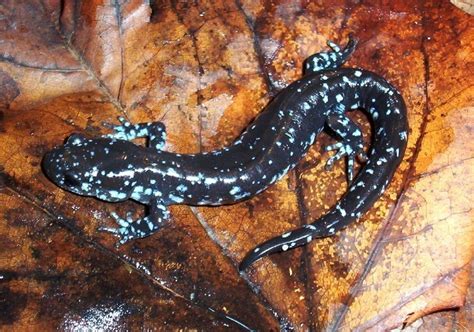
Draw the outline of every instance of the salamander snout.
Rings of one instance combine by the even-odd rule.
[[[61,171],[62,167],[62,160],[61,155],[57,148],[55,148],[49,152],[44,155],[42,162],[42,167],[45,174],[52,181],[57,184],[60,176],[62,177]]]
[[[126,153],[126,147],[121,146],[122,141],[117,141],[104,138],[91,140],[79,134],[71,134],[63,145],[54,148],[43,156],[42,165],[44,173],[50,180],[63,189],[79,195],[88,196],[94,196],[106,201],[121,201],[129,198],[131,187],[123,181],[121,171],[125,169],[124,173],[126,178],[131,171],[126,166],[131,164]]]
[[[64,189],[81,194],[87,194],[83,191],[87,191],[85,187],[87,180],[85,176],[87,165],[85,168],[83,161],[79,156],[74,153],[68,148],[64,148],[63,146],[59,146],[44,155],[42,162],[42,167],[45,174],[52,182]]]

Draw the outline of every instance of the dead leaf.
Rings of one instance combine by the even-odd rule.
[[[226,327],[263,330],[389,330],[411,324],[421,330],[472,329],[472,284],[469,292],[474,236],[472,208],[473,179],[473,39],[472,18],[446,2],[435,4],[423,2],[359,3],[272,1],[155,2],[139,1],[6,1],[0,4],[0,326],[18,329],[71,329],[80,328],[141,329],[146,328],[222,330]],[[142,214],[144,209],[136,203],[110,204],[64,192],[45,179],[39,164],[44,153],[75,131],[96,137],[107,130],[100,125],[122,114],[134,122],[161,120],[168,126],[167,150],[185,153],[208,151],[232,142],[278,91],[301,76],[302,60],[325,47],[327,38],[343,43],[350,31],[361,41],[349,64],[377,72],[399,88],[408,105],[410,130],[409,143],[405,158],[388,190],[363,219],[331,238],[315,241],[306,247],[265,258],[252,266],[247,276],[239,275],[236,267],[246,252],[260,242],[318,218],[334,204],[346,189],[342,163],[329,173],[322,168],[328,156],[322,148],[333,140],[323,134],[294,171],[262,194],[238,205],[215,207],[172,206],[172,224],[155,235],[115,249],[113,237],[96,231],[96,227],[113,224],[109,212]],[[354,116],[363,125],[368,138],[369,129],[363,116]],[[459,311],[441,311],[463,306]]]

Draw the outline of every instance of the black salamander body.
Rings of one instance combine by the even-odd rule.
[[[43,168],[47,176],[60,187],[80,195],[93,196],[106,201],[117,202],[132,199],[150,207],[150,214],[133,222],[130,216],[122,218],[113,213],[119,228],[101,228],[118,236],[121,243],[148,236],[160,229],[170,217],[167,206],[172,204],[211,205],[231,204],[247,199],[261,192],[277,181],[296,165],[326,125],[342,140],[327,148],[338,152],[327,161],[330,167],[338,158],[347,157],[349,190],[331,210],[319,220],[265,242],[250,252],[239,266],[244,269],[258,259],[273,252],[283,251],[306,244],[316,238],[330,236],[359,217],[372,206],[387,186],[403,156],[407,140],[407,121],[404,101],[396,89],[376,74],[360,69],[338,68],[355,48],[355,42],[351,39],[345,49],[341,50],[334,44],[329,43],[333,51],[315,54],[307,60],[304,76],[283,90],[232,145],[209,153],[180,154],[163,151],[166,135],[164,125],[159,122],[132,125],[121,118],[122,125],[114,127],[113,133],[100,138],[89,139],[79,134],[72,134],[63,146],[57,147],[44,156]],[[346,110],[364,108],[373,122],[373,143],[367,158],[364,153],[361,129],[345,115]],[[367,162],[353,178],[353,166],[357,156]],[[130,141],[138,137],[149,137],[148,147],[140,146]]]

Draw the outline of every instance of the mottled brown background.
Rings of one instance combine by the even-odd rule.
[[[256,330],[386,330],[408,324],[421,331],[474,330],[471,274],[474,236],[472,205],[474,165],[473,18],[446,1],[211,1],[29,0],[0,2],[0,330],[39,330],[87,328],[171,330],[175,329],[236,330],[243,325]],[[295,170],[265,192],[238,205],[211,208],[172,206],[172,224],[154,236],[115,249],[113,236],[95,231],[98,226],[113,224],[109,212],[143,214],[142,206],[133,203],[109,204],[63,192],[47,180],[39,169],[42,155],[74,131],[96,136],[107,131],[100,124],[122,115],[135,122],[162,120],[169,130],[166,149],[184,153],[206,151],[231,143],[277,92],[301,75],[302,60],[325,47],[328,38],[343,44],[351,31],[361,42],[348,64],[377,72],[397,86],[406,100],[409,112],[410,136],[405,158],[386,193],[362,220],[331,238],[315,241],[303,248],[261,260],[243,277],[235,269],[245,253],[259,242],[313,220],[329,209],[346,189],[343,162],[327,173],[323,166],[329,155],[322,148],[334,140],[323,134]],[[363,117],[357,116],[367,136],[369,128]]]

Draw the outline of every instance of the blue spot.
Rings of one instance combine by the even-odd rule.
[[[233,186],[231,190],[228,192],[232,195],[234,195],[241,191],[241,188],[237,186]]]

